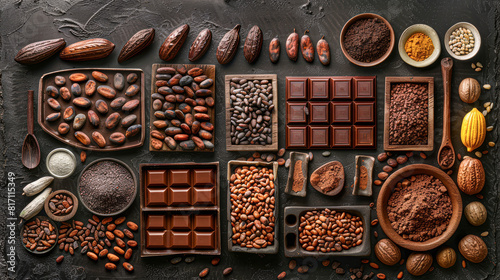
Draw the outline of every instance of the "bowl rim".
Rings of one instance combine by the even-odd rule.
[[[340,46],[343,53],[346,58],[352,63],[358,66],[365,67],[371,67],[380,64],[388,58],[392,52],[395,44],[395,34],[391,24],[383,17],[377,14],[373,13],[362,13],[357,15],[356,15],[348,20],[344,25],[340,33]],[[346,50],[344,46],[344,36],[347,31],[348,27],[349,27],[356,21],[365,18],[377,18],[383,21],[389,29],[390,33],[390,43],[389,48],[385,54],[376,60],[368,63],[367,62],[363,62],[356,60],[349,55]]]
[[[456,185],[450,176],[437,167],[426,164],[413,164],[404,167],[391,175],[384,183],[377,197],[377,215],[382,229],[389,239],[398,245],[404,248],[415,251],[426,251],[434,249],[446,242],[454,234],[460,223],[462,215],[462,202],[461,195]],[[392,228],[387,211],[387,201],[390,195],[397,182],[409,176],[420,174],[427,174],[435,177],[441,180],[447,189],[451,200],[453,210],[448,227],[441,235],[423,242],[418,242],[407,240],[401,236]]]
[[[471,59],[476,56],[477,52],[478,53],[481,46],[481,35],[478,29],[472,24],[468,22],[458,22],[450,27],[446,32],[443,39],[443,43],[445,46],[445,48],[449,54],[449,55],[455,59],[464,61],[467,60]],[[447,43],[449,40],[451,33],[456,29],[460,27],[464,27],[468,29],[473,33],[475,41],[474,49],[469,54],[461,56],[458,56],[453,53]]]
[[[79,203],[78,199],[73,193],[68,190],[64,189],[60,189],[51,193],[47,198],[44,203],[44,209],[48,217],[54,221],[59,222],[61,222],[69,220],[74,217],[78,209]],[[74,204],[72,211],[68,214],[60,216],[54,215],[50,210],[48,205],[51,198],[60,193],[64,193],[69,195],[72,197],[73,201],[73,206]]]
[[[28,220],[23,221],[23,222],[20,229],[21,246],[25,248],[28,252],[37,255],[42,255],[47,253],[51,251],[56,247],[57,247],[59,238],[59,232],[58,228],[53,220],[52,220],[47,216],[40,215],[36,215],[36,216]],[[55,243],[49,248],[44,251],[41,251],[31,250],[25,246],[25,245],[22,241],[24,237],[23,236],[23,229],[25,224],[31,221],[36,219],[37,218],[41,221],[48,221],[54,228],[54,230],[56,234],[56,243]]]
[[[84,207],[86,209],[90,212],[97,215],[105,217],[113,216],[118,215],[122,213],[128,209],[134,202],[137,195],[137,191],[138,187],[137,180],[136,176],[132,168],[122,161],[117,159],[108,157],[109,158],[101,158],[93,161],[88,164],[81,172],[78,178],[77,183],[77,195],[80,202]],[[123,166],[131,173],[134,183],[134,191],[131,199],[127,205],[122,209],[116,212],[106,214],[95,211],[91,209],[87,206],[85,202],[82,198],[80,194],[80,184],[81,178],[84,173],[89,167],[94,165],[102,161],[113,161]]]
[[[77,165],[77,163],[75,155],[69,149],[63,148],[58,148],[54,149],[47,155],[46,160],[46,167],[48,172],[54,177],[58,179],[64,179],[69,177],[75,172]],[[68,174],[63,176],[55,174],[53,172],[49,167],[49,161],[53,154],[57,153],[55,152],[65,152],[70,155],[75,165],[75,167],[72,172],[68,173]]]
[[[406,28],[400,36],[398,44],[398,51],[401,58],[404,62],[414,67],[421,68],[426,67],[434,63],[439,57],[441,53],[441,45],[440,38],[436,31],[430,26],[425,24],[414,24]],[[416,61],[409,57],[405,51],[404,46],[409,37],[416,32],[420,32],[430,37],[432,41],[434,46],[434,50],[432,54],[426,59],[422,61]]]

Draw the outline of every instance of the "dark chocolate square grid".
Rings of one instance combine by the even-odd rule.
[[[323,149],[327,148],[340,149],[376,149],[376,76],[363,77],[353,76],[340,76],[338,77],[286,77],[286,107],[287,111],[286,118],[287,123],[286,132],[286,148],[305,149]]]

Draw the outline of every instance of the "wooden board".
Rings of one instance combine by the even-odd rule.
[[[386,77],[385,82],[385,98],[384,121],[384,150],[389,151],[432,151],[434,143],[434,77]],[[390,119],[391,83],[424,83],[428,84],[428,139],[426,145],[394,145],[389,143],[389,138],[390,128],[389,123]]]
[[[277,74],[256,74],[254,75],[225,75],[225,99],[226,121],[226,151],[278,151],[278,97]],[[231,128],[230,117],[231,119],[230,104],[230,82],[232,78],[243,78],[249,80],[271,80],[273,88],[273,99],[274,109],[272,113],[272,127],[271,125],[272,133],[272,144],[268,145],[233,145],[231,142],[231,138],[230,134]]]
[[[207,89],[212,90],[214,100],[217,101],[216,96],[215,85],[216,81],[215,72],[215,65],[188,64],[183,64],[184,67],[188,70],[198,67],[204,70],[204,75],[213,80],[213,85]],[[149,145],[149,150],[157,152],[214,152],[214,148],[210,149],[200,149],[196,146],[194,150],[183,150],[178,144],[176,150],[171,150],[165,143],[161,150],[157,150],[152,147],[150,140]],[[176,69],[182,64],[152,64],[152,68],[151,89],[151,95],[156,92],[157,92],[158,88],[156,85],[156,72],[158,68],[163,67],[172,67]],[[208,110],[207,114],[209,115],[211,121],[214,126],[214,130],[212,132],[213,137],[210,141],[213,145],[215,141],[215,106],[211,108],[207,106]],[[154,128],[153,123],[156,119],[154,115],[154,111],[152,107],[153,103],[153,99],[151,97],[150,112],[150,125],[149,123],[150,133]],[[161,130],[157,129],[165,136],[164,129]]]
[[[42,129],[56,139],[64,143],[74,147],[86,150],[99,151],[115,151],[128,149],[142,146],[145,139],[145,103],[144,74],[141,69],[117,68],[76,68],[52,72],[45,74],[41,77],[39,82],[38,105],[38,122]],[[53,122],[47,122],[45,118],[48,114],[56,112],[46,103],[49,97],[45,92],[46,86],[54,86],[59,89],[62,87],[55,85],[54,80],[55,76],[63,76],[67,79],[64,86],[70,89],[72,84],[68,77],[74,73],[85,73],[90,79],[94,80],[90,74],[94,71],[100,71],[108,76],[108,82],[104,83],[96,81],[96,87],[102,85],[107,85],[113,87],[113,78],[116,73],[122,73],[126,79],[128,74],[135,73],[139,77],[134,84],[140,85],[140,92],[132,97],[126,97],[124,94],[130,84],[127,81],[123,90],[116,90],[116,97],[124,97],[128,100],[140,100],[140,105],[133,113],[138,116],[135,124],[141,124],[142,128],[140,134],[135,136],[120,146],[116,146],[110,143],[109,136],[116,131],[125,134],[126,129],[119,124],[114,130],[105,129],[104,124],[106,118],[112,113],[116,111],[109,107],[109,112],[105,115],[97,113],[100,119],[100,127],[96,128],[92,127],[88,120],[80,131],[84,132],[91,139],[91,135],[94,130],[98,131],[103,135],[107,142],[105,147],[101,148],[92,140],[90,145],[86,146],[80,143],[74,136],[74,131],[72,127],[72,121],[68,123],[71,128],[67,135],[61,135],[58,131],[58,126],[62,122],[62,115],[65,109],[70,105],[74,107],[77,114],[82,113],[87,116],[87,109],[83,109],[73,105],[70,101],[65,101],[60,97],[56,99],[61,104],[61,115],[60,120]],[[86,97],[93,103],[89,109],[95,110],[95,101],[102,98],[109,106],[110,100],[105,98],[96,92],[91,96],[86,95],[84,88],[86,81],[79,83],[82,88],[82,92],[81,97]],[[122,118],[129,115],[123,112],[119,112]]]

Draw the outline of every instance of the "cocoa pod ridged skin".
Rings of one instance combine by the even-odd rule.
[[[18,63],[26,65],[31,65],[39,63],[47,59],[63,49],[66,45],[65,39],[61,38],[57,38],[59,39],[54,39],[35,42],[27,45],[20,50],[17,54],[14,59]]]
[[[280,55],[281,48],[280,46],[280,42],[278,38],[275,38],[271,40],[269,47],[269,57],[272,63],[277,63],[279,59]]]
[[[302,54],[305,60],[310,63],[314,61],[314,47],[311,38],[306,34],[304,34],[301,39],[300,44]],[[307,29],[305,33],[309,32],[308,31]]]
[[[70,45],[63,49],[60,54],[60,58],[64,60],[75,61],[84,61],[100,59],[108,56],[114,50],[115,46],[113,43],[106,39],[100,38],[90,39],[81,41]]]
[[[202,30],[198,35],[192,44],[190,48],[188,59],[193,62],[201,58],[206,53],[210,46],[212,35],[211,31],[207,28],[207,29]]]
[[[118,58],[118,62],[121,63],[133,57],[139,53],[147,47],[153,42],[155,35],[155,28],[150,28],[148,29],[144,29],[139,31],[131,37],[128,41],[123,47],[120,53]]]
[[[234,57],[238,48],[239,43],[240,39],[239,33],[241,26],[239,23],[233,29],[226,33],[220,42],[217,49],[216,55],[217,59],[220,64],[226,64],[230,62]]]
[[[330,52],[330,48],[328,42],[323,38],[322,38],[318,41],[316,49],[318,56],[319,59],[322,64],[326,66],[330,64],[331,57]]]
[[[172,32],[166,39],[160,48],[159,52],[159,56],[162,60],[167,61],[173,60],[184,43],[188,35],[190,29],[189,25],[185,24],[179,27]]]
[[[291,61],[297,61],[298,56],[299,42],[299,37],[298,33],[295,32],[295,30],[294,28],[294,32],[289,35],[286,42],[286,52]]]
[[[246,60],[250,63],[252,63],[257,59],[260,54],[262,48],[263,40],[263,35],[261,29],[256,25],[254,25],[250,30],[245,41],[244,48],[244,56]]]

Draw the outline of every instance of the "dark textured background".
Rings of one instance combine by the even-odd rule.
[[[378,113],[378,151],[359,151],[359,153],[375,156],[382,151],[383,124],[384,76],[433,76],[435,80],[435,151],[439,148],[442,134],[442,82],[439,61],[424,69],[417,69],[407,65],[400,59],[396,47],[387,61],[378,66],[365,69],[349,63],[339,48],[339,34],[343,24],[351,17],[362,12],[373,12],[384,16],[392,25],[398,39],[403,30],[411,24],[424,23],[433,27],[442,38],[449,27],[460,20],[475,24],[482,36],[481,51],[473,61],[481,61],[486,68],[478,73],[472,70],[469,62],[455,62],[452,89],[452,135],[457,153],[466,154],[459,136],[461,118],[473,107],[460,101],[457,94],[458,83],[465,77],[475,77],[482,83],[491,83],[494,88],[483,93],[479,101],[472,105],[480,108],[486,100],[498,104],[495,72],[499,73],[498,56],[499,4],[494,1],[399,1],[395,0],[337,1],[202,1],[198,0],[172,1],[107,1],[65,0],[11,1],[1,0],[1,62],[3,93],[0,97],[0,135],[1,183],[0,198],[4,209],[6,198],[6,172],[15,172],[17,188],[17,213],[31,200],[21,196],[21,188],[27,183],[47,174],[44,162],[46,155],[54,148],[64,146],[35,125],[35,133],[42,148],[42,163],[37,169],[30,171],[22,167],[20,157],[22,141],[26,133],[26,102],[28,89],[37,89],[39,77],[44,73],[62,69],[81,67],[138,67],[144,70],[146,78],[146,93],[149,97],[151,64],[160,62],[158,50],[165,37],[176,27],[187,22],[192,27],[186,43],[173,63],[189,63],[187,57],[189,46],[201,29],[210,28],[213,33],[212,44],[207,54],[198,62],[217,65],[216,147],[214,154],[183,154],[150,153],[147,146],[123,152],[89,152],[87,163],[101,157],[116,157],[131,165],[138,173],[138,164],[150,162],[220,161],[222,240],[226,240],[225,198],[227,187],[226,178],[226,162],[244,154],[225,152],[224,109],[224,74],[278,73],[280,146],[284,146],[284,81],[286,76],[313,75],[377,75]],[[228,253],[226,243],[222,244],[222,262],[216,268],[210,265],[210,257],[197,256],[193,264],[170,265],[171,257],[141,258],[136,252],[131,261],[137,270],[129,276],[123,269],[109,273],[104,270],[104,260],[95,263],[77,253],[74,257],[67,255],[62,265],[56,265],[55,259],[60,253],[57,249],[42,257],[31,255],[19,246],[17,253],[17,274],[8,276],[20,279],[102,279],[111,277],[163,279],[194,279],[204,267],[211,267],[209,279],[220,279],[224,268],[231,265],[234,269],[231,279],[275,279],[276,275],[287,268],[288,261],[283,254],[283,239],[281,235],[278,255],[264,256]],[[471,227],[464,218],[457,232],[446,244],[456,249],[460,238],[470,233],[479,235],[482,231],[490,231],[489,236],[485,238],[489,251],[488,258],[480,264],[468,263],[467,268],[462,268],[460,254],[455,267],[446,270],[438,268],[422,277],[433,279],[498,279],[500,274],[496,265],[498,256],[497,231],[500,227],[497,216],[498,208],[498,157],[496,148],[481,159],[487,171],[487,184],[482,192],[488,211],[488,223],[476,228]],[[56,56],[39,65],[27,67],[14,62],[13,57],[22,46],[35,41],[64,37],[68,44],[84,39],[103,36],[116,44],[116,50],[106,59],[79,63],[62,61]],[[313,64],[307,64],[301,57],[295,64],[287,58],[284,51],[285,40],[294,27],[300,35],[308,28],[314,43],[324,34],[331,47],[332,63],[327,67],[322,66],[316,58]],[[289,197],[283,193],[287,170],[283,168],[279,171],[280,191],[280,217],[283,217],[283,207],[294,205],[365,205],[375,200],[379,187],[375,188],[374,198],[353,197],[349,188],[336,197],[324,197],[309,186],[307,198]],[[150,27],[156,28],[156,37],[152,46],[139,56],[121,65],[116,62],[121,47],[136,31]],[[240,47],[233,62],[225,66],[216,64],[215,49],[222,36],[237,23],[242,25]],[[255,24],[259,25],[265,35],[262,55],[253,66],[244,61],[242,46],[248,30]],[[313,169],[330,160],[340,160],[346,168],[346,186],[352,185],[354,158],[358,151],[333,151],[328,159],[322,157],[319,150],[309,168]],[[308,274],[298,275],[296,271],[288,273],[287,279],[346,279],[349,275],[337,276],[331,268],[324,268],[315,259],[304,259],[313,266]],[[267,51],[269,40],[278,35],[282,44],[281,59],[277,65],[269,63]],[[77,176],[84,166],[79,163],[75,175],[66,180],[54,182],[55,188],[67,188],[75,193]],[[125,214],[132,220],[139,221],[139,195],[134,204]],[[404,267],[399,265],[392,267],[383,266],[380,270],[393,279]],[[360,266],[360,258],[341,258],[344,268]],[[418,157],[411,159],[409,163],[420,162],[436,165],[436,151],[424,161]],[[6,227],[0,226],[2,260],[5,255]],[[487,118],[488,125],[496,125],[498,111],[496,104],[493,112]],[[86,220],[91,215],[81,207],[76,218]],[[497,141],[498,131],[495,127],[494,133],[488,133],[486,141]],[[462,195],[464,204],[477,199],[473,196]],[[0,224],[5,224],[6,211],[0,211]],[[5,262],[1,260],[0,268],[5,276]],[[381,171],[382,164],[377,164],[374,173]],[[378,225],[375,229],[383,237],[382,231]],[[448,55],[443,46],[441,57]],[[80,150],[67,147],[78,155]],[[410,253],[403,249],[403,258]],[[405,273],[405,279],[413,279]]]

